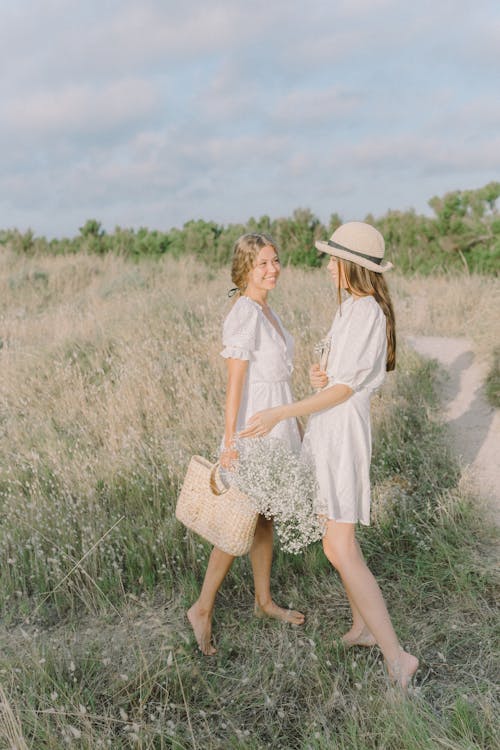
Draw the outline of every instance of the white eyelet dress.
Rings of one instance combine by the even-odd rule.
[[[370,400],[373,392],[383,384],[386,372],[387,341],[386,336],[386,318],[380,306],[371,295],[355,299],[349,296],[339,307],[330,330],[331,346],[327,365],[328,385],[345,384],[355,391],[347,401],[312,415],[309,419],[303,443],[303,450],[312,457],[316,470],[320,505],[327,506],[329,518],[340,522],[370,524],[370,472],[371,450]]]
[[[225,319],[223,327],[223,357],[249,361],[240,407],[238,412],[236,430],[242,430],[251,416],[264,409],[291,403],[293,400],[290,383],[290,378],[293,368],[294,341],[292,337],[284,327],[278,315],[273,311],[286,340],[281,337],[272,324],[266,317],[259,304],[245,296],[241,296],[235,303]],[[277,424],[268,436],[286,441],[291,450],[298,453],[302,447],[296,419],[287,419]]]

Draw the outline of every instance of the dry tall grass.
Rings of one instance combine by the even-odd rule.
[[[273,575],[296,606],[305,599],[311,608],[307,634],[245,621],[244,601],[251,596],[246,562],[237,565],[221,596],[231,604],[220,615],[227,632],[217,667],[201,664],[183,640],[182,607],[196,594],[208,549],[182,531],[172,518],[172,503],[188,459],[194,451],[211,455],[219,443],[223,421],[224,365],[219,355],[221,321],[229,308],[227,271],[213,272],[190,259],[129,262],[115,256],[40,257],[27,260],[4,252],[0,257],[1,378],[0,383],[0,597],[7,629],[0,632],[0,676],[14,675],[3,696],[0,733],[36,748],[57,748],[71,742],[83,747],[109,747],[306,748],[471,748],[490,747],[494,724],[489,639],[492,610],[489,571],[475,566],[466,549],[479,528],[454,488],[455,474],[443,446],[435,450],[436,430],[425,426],[430,376],[413,354],[402,352],[400,374],[389,379],[384,399],[374,405],[380,441],[375,468],[377,526],[365,537],[365,549],[385,579],[385,589],[400,627],[409,639],[420,635],[420,650],[434,676],[421,705],[388,707],[376,692],[384,686],[375,653],[348,658],[332,646],[331,623],[345,616],[343,593],[315,548],[299,560],[278,555]],[[499,283],[485,278],[411,280],[392,277],[400,333],[467,335],[476,342],[478,354],[488,356]],[[315,343],[325,334],[336,305],[326,273],[286,268],[272,302],[296,337],[295,393],[307,393],[307,371]],[[140,599],[134,612],[134,636],[126,629],[130,596],[160,584],[167,589],[157,608],[153,599]],[[442,619],[442,600],[464,636],[457,641]],[[398,501],[398,513],[384,515],[384,501]],[[461,537],[457,519],[466,520],[469,538]],[[402,617],[412,601],[417,622]],[[153,634],[144,623],[152,617],[161,622]],[[407,578],[405,554],[415,579]]]
[[[457,337],[465,337],[473,343],[476,354],[484,361],[491,362],[494,348],[499,344],[500,318],[500,282],[497,278],[475,275],[417,278],[394,277],[392,285],[396,302],[396,308],[400,332],[415,335]]]
[[[5,425],[0,443],[3,471],[15,460],[23,460],[35,469],[41,452],[57,473],[63,468],[68,489],[83,489],[128,465],[142,454],[145,439],[157,442],[161,450],[176,458],[173,465],[201,439],[201,450],[216,446],[222,423],[223,366],[218,355],[220,347],[220,323],[230,304],[225,295],[228,285],[227,272],[212,273],[189,259],[179,263],[168,260],[133,265],[115,256],[45,257],[34,261],[3,253],[0,259],[0,278],[2,341],[2,379],[0,396]],[[394,276],[392,281],[400,333],[471,336],[482,356],[491,354],[500,322],[500,286],[497,280],[483,277],[408,279]],[[305,374],[311,357],[312,345],[327,329],[336,303],[325,272],[286,270],[274,302],[297,339],[295,386],[299,394],[307,387]]]
[[[117,518],[106,501],[111,487],[122,484],[145,496],[152,517],[158,512],[165,481],[176,486],[193,449],[209,455],[216,450],[222,430],[224,371],[220,353],[220,325],[231,304],[226,295],[229,283],[227,270],[214,273],[189,258],[179,262],[166,258],[158,262],[144,261],[137,265],[110,254],[103,258],[92,256],[22,258],[5,252],[0,258],[0,308],[2,332],[0,399],[0,475],[4,516],[13,533],[0,538],[0,559],[9,560],[10,591],[25,591],[16,561],[23,560],[30,573],[33,591],[49,589],[103,535],[92,576],[101,583],[107,567],[118,571],[123,559],[119,532],[106,534]],[[483,357],[492,349],[494,317],[499,315],[499,283],[483,277],[413,279],[392,278],[400,336],[410,332],[471,336]],[[307,373],[314,345],[327,331],[337,301],[326,272],[285,269],[273,302],[296,337],[295,393],[300,396],[308,391]],[[165,543],[160,529],[152,550]]]

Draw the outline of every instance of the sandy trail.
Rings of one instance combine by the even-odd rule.
[[[420,354],[428,358],[437,360],[447,373],[441,378],[440,383],[445,421],[448,425],[453,445],[463,469],[469,473],[480,497],[486,501],[491,510],[496,523],[500,525],[500,410],[494,408],[487,401],[483,390],[488,368],[477,360],[470,341],[456,338],[411,336],[407,338],[408,343]]]

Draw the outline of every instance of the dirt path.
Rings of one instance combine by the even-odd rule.
[[[477,488],[479,496],[488,502],[496,521],[500,526],[500,411],[488,404],[484,392],[484,384],[487,372],[485,364],[477,362],[471,342],[464,339],[437,337],[418,337],[407,337],[408,343],[419,353],[427,358],[436,359],[446,371],[441,380],[441,389],[443,401],[444,418],[449,427],[452,441],[462,466],[470,475]]]

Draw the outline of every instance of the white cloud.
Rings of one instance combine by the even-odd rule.
[[[286,124],[296,123],[303,125],[308,124],[312,125],[325,123],[333,126],[336,118],[344,118],[352,114],[360,106],[360,98],[358,94],[344,90],[339,85],[321,89],[306,88],[291,90],[279,99],[275,107],[274,118],[279,122]]]
[[[222,221],[243,220],[256,213],[285,214],[304,204],[324,216],[335,210],[350,217],[401,205],[423,204],[430,195],[452,188],[455,180],[465,187],[498,174],[500,118],[496,62],[500,51],[500,12],[495,2],[471,5],[464,0],[424,1],[418,6],[388,0],[313,0],[306,6],[297,0],[256,0],[255,4],[236,0],[140,0],[39,0],[11,0],[0,8],[3,115],[0,125],[2,168],[0,175],[0,227],[18,223],[49,234],[75,230],[88,216],[95,216],[107,224],[170,226],[196,216]]]
[[[400,171],[410,172],[414,174],[446,174],[461,172],[472,174],[489,170],[500,169],[500,134],[491,140],[466,142],[462,140],[451,140],[444,131],[440,136],[427,137],[418,135],[376,138],[367,138],[344,154],[344,160],[351,159],[356,166],[363,169],[378,169],[383,177],[383,169],[389,174]]]
[[[3,120],[3,128],[15,133],[26,132],[33,134],[39,139],[47,135],[65,135],[105,133],[120,127],[127,123],[140,121],[153,114],[156,104],[156,93],[154,85],[150,82],[138,79],[129,79],[116,81],[105,86],[78,85],[32,93],[28,96],[19,97],[8,102]]]

